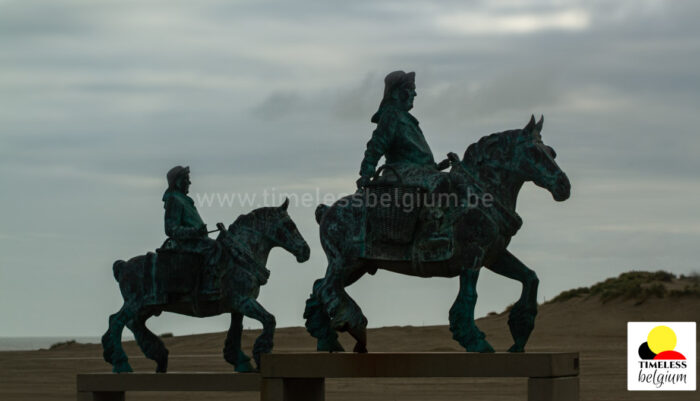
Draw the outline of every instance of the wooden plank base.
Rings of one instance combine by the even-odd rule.
[[[325,378],[420,377],[528,377],[528,401],[579,401],[579,353],[374,353],[365,354],[345,353],[288,353],[262,355],[262,373],[168,373],[164,374],[144,373],[115,374],[111,373],[81,374],[77,375],[77,401],[125,401],[125,391],[259,391],[261,401],[325,401]]]
[[[260,375],[256,373],[168,373],[164,374],[154,373],[126,373],[122,374],[106,373],[98,373],[94,374],[77,374],[77,401],[125,401],[125,391],[256,391],[260,391],[261,381]]]
[[[262,377],[300,378],[331,377],[549,377],[575,376],[579,374],[579,353],[464,353],[369,353],[365,354],[347,353],[302,353],[266,354],[262,356]]]

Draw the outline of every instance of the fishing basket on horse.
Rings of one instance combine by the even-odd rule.
[[[413,239],[415,229],[419,218],[420,208],[419,196],[422,191],[421,187],[404,184],[400,175],[396,169],[386,164],[377,170],[369,184],[365,188],[365,202],[367,214],[367,230],[370,237],[383,242],[402,244],[410,243]],[[379,176],[383,170],[389,170],[392,174]],[[390,180],[393,175],[394,179]]]
[[[153,278],[158,285],[160,290],[169,293],[186,293],[198,288],[201,280],[201,276],[205,263],[205,259],[203,255],[195,252],[179,249],[175,241],[171,239],[167,239],[160,248],[156,250],[157,255],[156,264],[153,270]]]

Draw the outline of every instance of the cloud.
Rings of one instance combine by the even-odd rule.
[[[590,16],[586,11],[578,9],[572,9],[541,14],[521,13],[509,15],[478,13],[461,13],[438,16],[436,23],[440,28],[453,32],[469,35],[480,34],[526,34],[544,31],[574,31],[586,29],[590,24]]]
[[[83,308],[85,317],[68,325],[61,320],[25,319],[18,312],[0,335],[28,335],[53,326],[59,333],[96,334],[120,300],[109,270],[112,261],[154,248],[162,242],[162,196],[165,172],[175,164],[189,164],[193,172],[193,191],[259,193],[266,189],[338,193],[352,191],[365,146],[375,126],[368,120],[380,102],[384,74],[397,69],[416,70],[418,91],[414,112],[438,160],[449,150],[460,154],[482,135],[524,126],[531,114],[545,114],[544,141],[558,150],[558,162],[573,181],[572,199],[557,205],[546,192],[527,184],[517,206],[526,223],[510,247],[541,275],[543,297],[635,267],[666,267],[680,273],[696,267],[694,250],[699,160],[700,48],[697,21],[699,2],[534,0],[528,1],[362,1],[342,3],[264,1],[42,2],[4,1],[0,6],[0,165],[2,233],[0,239],[0,316],[15,313],[3,308],[22,298],[28,310],[47,311],[42,316],[62,316],[56,311]],[[453,302],[456,281],[400,278],[384,273],[352,287],[374,323],[445,323],[443,310]],[[287,269],[292,260],[282,252],[271,257],[275,276],[263,291],[264,302],[282,325],[301,324],[300,310],[313,280],[324,274],[325,264],[311,207],[290,210],[314,252],[310,262]],[[425,289],[424,315],[373,313],[372,301],[388,300],[408,305],[416,300],[409,293]],[[479,311],[499,310],[515,300],[500,295],[504,279],[491,277],[482,284]],[[173,318],[172,323],[154,324],[178,333],[228,328],[228,321],[200,324]],[[206,222],[231,221],[245,208],[213,207],[202,210]],[[65,293],[80,294],[84,282],[95,283],[85,296],[66,297]],[[49,280],[35,288],[38,273]],[[381,287],[386,295],[373,295]]]

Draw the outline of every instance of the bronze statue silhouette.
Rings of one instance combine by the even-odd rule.
[[[207,227],[198,212],[192,199],[187,195],[191,184],[189,167],[175,166],[167,173],[168,187],[163,196],[164,207],[165,211],[164,221],[165,232],[168,237],[165,243],[161,246],[160,250],[182,251],[202,255],[204,262],[202,273],[206,276],[201,281],[202,287],[199,293],[201,296],[216,298],[220,295],[220,278],[219,259],[223,249],[216,241],[208,237]]]
[[[310,249],[287,212],[289,200],[277,207],[262,207],[239,217],[226,229],[221,222],[217,224],[219,234],[213,245],[206,244],[206,229],[193,204],[189,205],[185,191],[178,194],[180,205],[166,204],[166,231],[180,242],[176,245],[168,241],[155,253],[137,256],[126,261],[118,260],[113,265],[114,276],[119,284],[124,303],[120,310],[109,317],[109,328],[102,338],[104,360],[113,365],[113,372],[132,372],[121,343],[121,335],[125,325],[133,332],[139,346],[146,356],[157,363],[156,372],[167,372],[168,351],[161,339],[145,326],[147,319],[164,311],[198,317],[207,317],[227,313],[231,313],[231,323],[223,351],[225,360],[232,364],[237,372],[248,372],[254,370],[249,358],[241,349],[242,320],[244,316],[260,321],[263,326],[262,334],[255,340],[253,356],[259,368],[261,354],[271,352],[276,319],[257,300],[260,287],[266,283],[270,273],[266,266],[268,256],[271,249],[279,246],[296,256],[297,261],[301,263],[309,259]],[[180,171],[178,179],[189,187],[189,176]],[[213,273],[206,258],[216,256],[216,265]],[[195,226],[182,221],[193,221]]]
[[[386,165],[391,166],[391,171],[401,176],[404,184],[417,186],[433,192],[439,187],[447,185],[449,174],[439,172],[450,166],[448,159],[444,160],[439,164],[435,163],[433,154],[422,132],[417,119],[409,113],[413,106],[416,95],[415,72],[394,71],[385,77],[385,88],[383,98],[377,111],[370,120],[378,125],[367,144],[360,170],[360,177],[357,181],[358,189],[366,186],[375,172],[376,165],[383,155],[386,160]]]
[[[337,331],[347,331],[356,339],[355,352],[366,352],[366,319],[360,308],[344,289],[368,273],[373,274],[379,269],[420,277],[460,277],[460,290],[449,314],[450,328],[454,337],[467,351],[494,352],[474,322],[477,279],[482,266],[506,277],[520,281],[524,285],[520,297],[511,310],[508,323],[514,342],[509,351],[522,352],[533,328],[536,314],[538,278],[536,274],[506,249],[523,222],[514,209],[520,188],[528,180],[548,190],[556,201],[566,200],[570,195],[570,182],[556,162],[554,150],[542,142],[543,119],[536,123],[533,115],[526,127],[488,135],[468,147],[462,160],[455,154],[448,154],[449,174],[439,173],[440,165],[436,165],[414,118],[408,114],[415,93],[414,78],[400,72],[387,75],[385,94],[377,128],[365,154],[357,192],[339,200],[331,206],[320,204],[316,211],[322,245],[329,261],[325,277],[315,281],[304,315],[307,329],[316,340],[318,351],[343,351],[337,340]],[[388,164],[374,172],[374,165],[383,154]],[[377,198],[391,200],[388,204],[376,203]]]

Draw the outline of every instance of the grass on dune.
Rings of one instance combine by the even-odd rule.
[[[564,291],[547,303],[561,302],[578,297],[587,297],[598,296],[604,304],[614,299],[632,299],[640,304],[651,298],[682,297],[700,297],[700,277],[696,274],[689,276],[677,276],[671,273],[664,271],[649,272],[643,271],[631,271],[595,284],[590,287],[582,287]],[[681,289],[669,289],[669,284],[679,280],[683,283]]]

